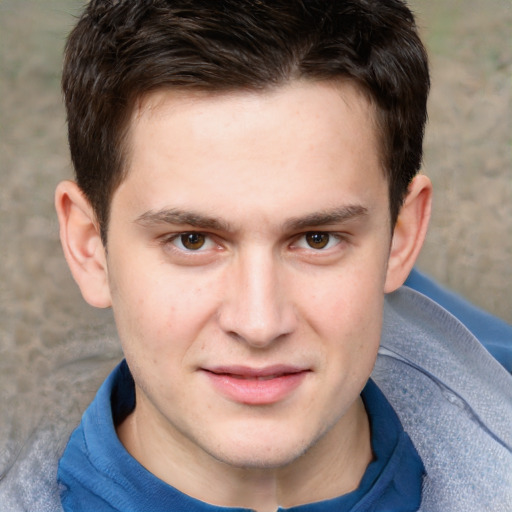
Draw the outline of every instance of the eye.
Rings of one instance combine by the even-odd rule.
[[[330,240],[330,236],[328,233],[316,232],[312,232],[305,235],[305,239],[307,243],[311,248],[316,249],[324,249],[328,245]]]
[[[182,250],[187,251],[196,251],[209,249],[216,245],[214,243],[207,235],[199,232],[187,232],[176,235],[171,241],[176,247]]]
[[[340,241],[340,237],[339,237],[327,232],[317,231],[319,232],[308,232],[300,237],[295,245],[297,247],[305,249],[312,249],[320,251],[321,250],[329,249],[337,245]]]

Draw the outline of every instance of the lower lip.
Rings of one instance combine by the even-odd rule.
[[[240,378],[226,374],[217,374],[210,372],[205,372],[216,390],[221,394],[230,400],[244,404],[253,405],[268,405],[281,401],[289,396],[304,380],[308,372],[307,371],[289,374],[285,374],[269,379],[248,379]]]

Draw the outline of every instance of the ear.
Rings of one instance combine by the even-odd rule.
[[[74,278],[78,285],[85,300],[92,306],[103,308],[111,306],[111,301],[106,260],[106,252],[102,244],[99,227],[93,209],[76,183],[69,181],[64,181],[57,186],[55,197],[55,204],[60,226],[60,237],[65,257]]]
[[[389,259],[384,292],[389,293],[400,287],[405,281],[413,267],[423,244],[426,234],[431,212],[432,194],[432,185],[428,177],[420,174],[415,177],[409,186],[408,193],[399,214],[394,230]]]

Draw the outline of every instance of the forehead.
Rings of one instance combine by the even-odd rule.
[[[349,82],[338,84],[306,82],[295,82],[278,88],[257,92],[238,91],[226,93],[190,92],[162,90],[147,95],[138,102],[133,111],[128,137],[129,157],[125,185],[131,183],[139,201],[147,208],[169,208],[169,202],[180,202],[187,206],[202,194],[201,201],[212,209],[229,204],[263,207],[268,198],[291,203],[311,201],[313,194],[335,204],[341,190],[349,202],[361,202],[361,197],[349,197],[372,192],[372,187],[387,189],[381,163],[374,108],[366,95]]]
[[[147,129],[148,125],[160,123],[165,117],[173,116],[177,127],[183,123],[183,118],[194,116],[196,121],[201,122],[201,118],[206,122],[209,115],[214,115],[225,128],[229,122],[236,132],[248,122],[243,114],[264,105],[270,105],[275,112],[275,116],[259,116],[262,124],[267,123],[268,130],[272,129],[272,123],[281,114],[281,120],[285,119],[289,128],[292,123],[303,124],[307,115],[308,130],[303,134],[313,140],[321,137],[327,145],[330,141],[331,131],[327,129],[324,122],[342,117],[347,109],[356,115],[361,115],[364,119],[365,134],[370,136],[377,149],[381,146],[377,118],[377,110],[369,94],[355,83],[347,79],[327,82],[316,82],[304,80],[293,81],[281,86],[258,90],[208,91],[195,91],[179,89],[163,89],[147,93],[138,98],[134,104],[128,127],[128,142],[133,143],[137,137],[137,132]]]

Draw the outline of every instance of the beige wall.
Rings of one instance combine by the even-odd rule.
[[[512,323],[512,2],[508,0],[415,0],[411,2],[430,50],[433,85],[429,109],[430,119],[426,140],[425,171],[433,181],[435,189],[434,213],[428,238],[418,266],[479,305]]]

